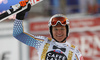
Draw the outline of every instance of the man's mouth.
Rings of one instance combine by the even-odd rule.
[[[57,35],[57,37],[62,37],[64,35]]]

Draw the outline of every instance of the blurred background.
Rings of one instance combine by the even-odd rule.
[[[37,4],[31,8],[31,9],[26,15],[24,22],[24,28],[25,32],[27,32],[36,35],[41,35],[43,36],[50,37],[49,29],[48,26],[48,22],[51,16],[58,13],[66,15],[70,22],[70,33],[68,38],[67,41],[68,42],[77,46],[81,53],[82,53],[84,60],[100,60],[100,0],[43,0],[42,2]],[[2,22],[0,22],[0,60],[38,60],[37,50],[32,47],[30,47],[18,41],[12,36],[13,30],[13,23],[15,19],[16,15],[12,16],[6,20]],[[6,10],[10,8],[10,6],[11,6],[18,3],[18,2],[22,0],[17,0],[11,1],[13,0],[0,0],[0,14],[1,14]]]

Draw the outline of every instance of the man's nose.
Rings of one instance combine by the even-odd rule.
[[[61,33],[62,33],[61,29],[60,29],[56,32]]]

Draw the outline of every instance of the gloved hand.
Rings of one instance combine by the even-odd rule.
[[[26,9],[21,12],[20,12],[16,15],[16,19],[20,20],[24,20],[25,13],[29,11],[31,9],[31,5],[29,3],[27,8],[28,9]],[[21,6],[21,8],[25,6],[26,6],[26,5],[28,1],[23,1],[19,2]]]

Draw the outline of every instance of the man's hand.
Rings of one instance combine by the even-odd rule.
[[[21,20],[23,20],[26,12],[27,12],[31,9],[31,5],[27,2],[30,0],[25,0],[27,1],[23,1],[19,2],[21,7],[21,8],[26,6],[27,5],[28,5],[26,10],[25,8],[25,10],[21,12],[16,15],[16,19]]]

